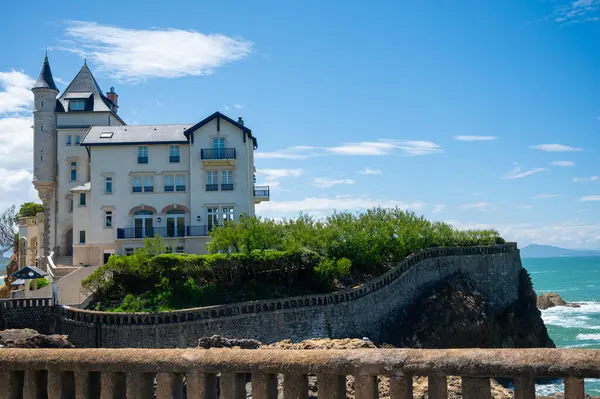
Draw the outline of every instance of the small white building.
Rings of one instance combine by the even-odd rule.
[[[36,239],[37,257],[46,259],[51,253],[60,266],[102,265],[113,253],[127,255],[143,245],[145,237],[161,236],[173,251],[192,253],[205,253],[209,230],[229,220],[238,220],[241,214],[254,215],[255,204],[269,199],[269,187],[254,187],[254,151],[257,147],[257,140],[241,118],[234,120],[218,111],[195,124],[128,126],[118,115],[118,97],[113,88],[104,95],[86,64],[60,96],[46,56],[39,77],[34,87],[34,184],[44,205],[44,215],[36,220],[44,224],[36,227],[33,218],[22,222],[20,228],[23,240]]]

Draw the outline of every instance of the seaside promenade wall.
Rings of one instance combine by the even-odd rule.
[[[43,334],[49,334],[54,333],[55,327],[55,319],[52,301],[50,298],[30,298],[26,299],[12,299],[0,300],[0,330],[7,329],[14,329],[31,328]]]
[[[56,332],[69,335],[71,341],[78,347],[132,348],[168,348],[196,346],[198,338],[217,334],[227,337],[254,338],[267,343],[290,338],[295,341],[318,337],[340,338],[365,336],[377,342],[381,330],[399,310],[412,304],[425,290],[455,275],[461,275],[473,281],[475,288],[483,294],[488,304],[500,312],[518,299],[520,277],[522,266],[519,251],[515,243],[494,246],[427,249],[411,255],[385,274],[363,285],[334,293],[256,301],[152,314],[133,314],[90,311],[66,307],[57,307]]]

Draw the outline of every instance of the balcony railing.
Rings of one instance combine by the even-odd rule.
[[[372,399],[383,396],[378,381],[387,382],[387,394],[394,399],[413,398],[413,376],[428,376],[427,396],[433,399],[447,399],[449,395],[447,376],[461,376],[462,399],[491,399],[490,378],[501,377],[514,381],[514,399],[535,399],[535,378],[564,379],[564,397],[568,399],[585,399],[584,378],[600,378],[600,359],[595,349],[457,349],[435,350],[411,349],[296,350],[198,349],[23,349],[4,348],[0,352],[0,376],[4,398],[33,397],[68,398],[78,397],[109,398],[182,398],[185,390],[188,398],[217,398],[219,390],[221,398],[245,398],[248,377],[253,398],[276,398],[281,394],[286,398],[307,398],[309,394],[309,375],[316,375],[318,397],[324,399],[341,399],[347,396],[347,376],[353,376],[355,398]],[[278,380],[279,374],[283,376],[280,388]]]
[[[257,197],[269,197],[270,195],[270,190],[269,186],[255,186],[254,189],[254,196]]]
[[[200,236],[208,236],[209,230],[208,226],[204,225],[197,226],[186,226],[164,227],[140,228],[117,228],[117,239],[140,239],[142,238],[159,236],[165,238],[191,237]]]
[[[172,163],[179,163],[180,161],[180,156],[170,156],[169,158],[169,162]]]
[[[206,191],[218,191],[218,184],[206,184]]]
[[[224,191],[229,191],[233,190],[233,184],[229,184],[223,183],[221,185],[221,190]]]
[[[223,160],[232,159],[236,159],[236,148],[218,148],[216,149],[201,149],[201,160],[218,160],[225,159]]]
[[[138,164],[147,164],[148,162],[148,158],[147,156],[143,157],[144,156],[138,156]]]

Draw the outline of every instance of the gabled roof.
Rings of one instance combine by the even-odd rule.
[[[44,277],[48,275],[48,273],[34,266],[26,266],[11,275],[14,279],[22,279],[26,280],[31,279]]]
[[[225,120],[235,126],[239,128],[253,140],[254,147],[257,147],[257,141],[255,137],[253,137],[251,130],[242,124],[232,119],[218,111],[217,111],[203,120],[194,125],[185,131],[185,136],[188,137],[189,133],[194,131],[200,128],[210,122],[216,118],[221,118]]]
[[[44,60],[43,65],[38,78],[33,88],[32,89],[44,88],[56,90],[57,92],[59,91],[53,79],[52,73],[50,67],[47,55],[46,55]]]
[[[166,144],[183,144],[188,142],[184,132],[193,125],[189,124],[172,124],[170,125],[144,125],[110,126],[93,126],[90,128],[81,142],[81,146],[123,145]]]

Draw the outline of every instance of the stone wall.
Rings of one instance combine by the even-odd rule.
[[[502,246],[427,249],[410,256],[385,274],[361,286],[347,290],[326,294],[247,302],[153,314],[130,314],[88,311],[67,307],[60,308],[57,320],[57,332],[69,335],[71,342],[80,347],[131,347],[164,348],[195,346],[199,337],[217,334],[228,337],[254,338],[264,342],[272,342],[288,338],[296,340],[318,337],[342,338],[366,336],[373,340],[378,341],[380,330],[398,310],[411,304],[428,288],[454,275],[460,274],[471,279],[492,307],[500,312],[517,300],[520,274],[522,267],[519,252],[515,243],[509,243]]]
[[[55,327],[55,319],[51,299],[45,298],[43,299],[20,299],[0,300],[0,330],[7,329],[12,329],[31,328],[43,334],[49,334],[54,333]]]

